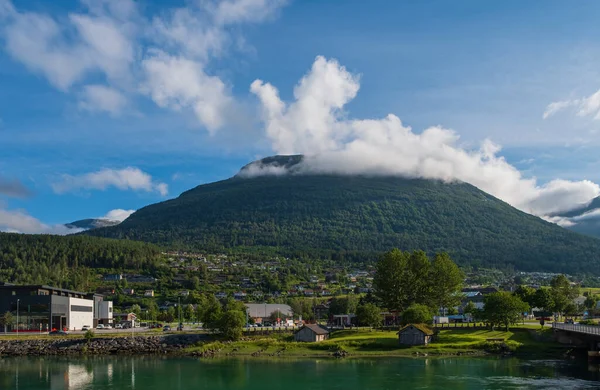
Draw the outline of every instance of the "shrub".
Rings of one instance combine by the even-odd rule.
[[[95,339],[95,334],[90,328],[89,331],[88,329],[84,335],[85,340],[89,343],[94,337]]]

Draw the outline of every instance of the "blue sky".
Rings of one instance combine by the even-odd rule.
[[[523,210],[542,215],[552,211],[538,205],[562,192],[570,195],[559,202],[576,205],[597,196],[600,177],[596,148],[600,142],[600,96],[594,97],[600,87],[599,2],[552,1],[404,1],[228,0],[224,1],[94,0],[0,0],[0,230],[31,232],[60,232],[53,225],[89,217],[100,217],[115,209],[132,210],[176,196],[197,185],[230,177],[251,160],[279,152],[319,153],[345,151],[353,140],[365,141],[370,137],[354,129],[357,119],[381,119],[392,113],[417,134],[434,125],[453,130],[461,139],[450,141],[452,149],[477,153],[475,165],[487,164],[489,159],[478,151],[486,138],[503,147],[494,153],[494,159],[506,158],[502,172],[475,184]],[[249,91],[256,78],[277,89],[280,103],[290,105],[303,99],[294,95],[294,88],[305,75],[312,84],[305,102],[340,87],[342,104],[323,100],[328,116],[298,108],[298,114],[276,119],[265,89]],[[416,168],[419,175],[467,180],[477,174],[460,167],[442,174]],[[537,177],[537,182],[524,189],[519,182],[503,189],[503,174],[513,168],[521,172],[520,181]],[[332,141],[329,150],[313,142],[303,142],[312,127],[332,126],[316,139]],[[269,131],[283,126],[293,134],[292,143]],[[314,116],[323,122],[298,124],[296,119]],[[329,73],[319,73],[317,56],[322,56]],[[429,157],[428,140],[419,140],[419,147]],[[567,188],[554,179],[570,180]],[[443,163],[454,165],[451,155]],[[327,83],[333,79],[345,85]],[[394,160],[395,166],[408,163]]]

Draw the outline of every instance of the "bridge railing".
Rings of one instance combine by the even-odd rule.
[[[600,326],[585,325],[577,324],[567,324],[555,322],[552,325],[553,328],[556,329],[575,332],[587,334],[600,335]]]

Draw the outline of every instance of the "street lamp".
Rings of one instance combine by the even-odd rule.
[[[17,305],[16,322],[16,327],[17,327],[16,331],[16,335],[18,338],[19,326],[19,307],[20,299],[17,299]]]

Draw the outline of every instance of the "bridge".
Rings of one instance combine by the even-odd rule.
[[[554,322],[552,325],[553,329],[562,331],[573,332],[578,333],[582,335],[599,336],[600,339],[600,326],[585,325],[577,324],[569,324]]]
[[[552,326],[554,333],[554,337],[558,343],[581,347],[586,347],[588,351],[588,359],[596,359],[600,358],[600,326],[596,326],[576,324],[569,324],[554,322]]]

